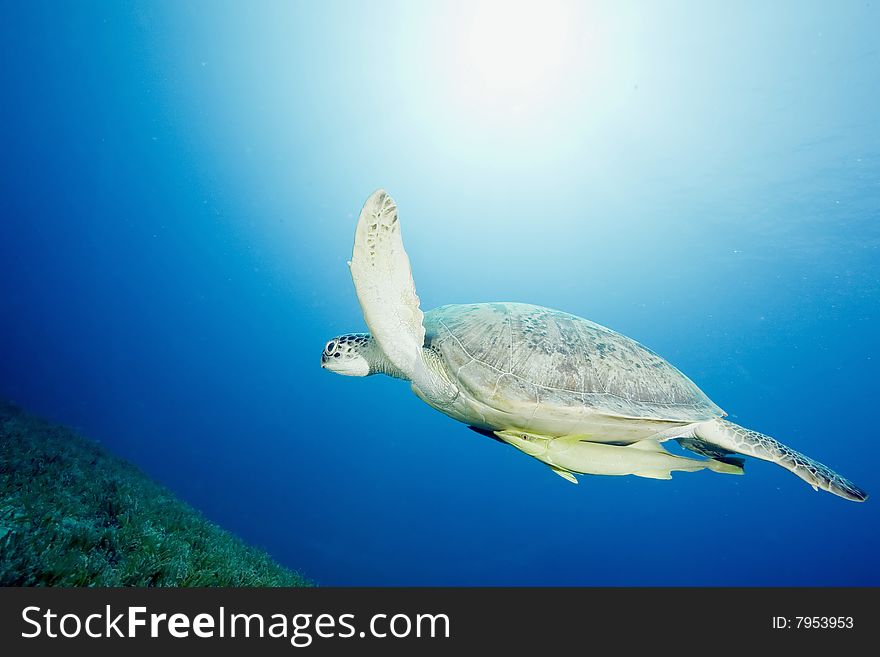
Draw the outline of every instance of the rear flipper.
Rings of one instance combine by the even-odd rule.
[[[843,477],[824,465],[784,445],[773,438],[744,428],[723,419],[716,419],[693,426],[693,437],[702,443],[710,443],[705,446],[699,443],[685,444],[681,440],[687,441],[689,437],[679,440],[680,444],[692,450],[694,445],[699,448],[720,448],[724,453],[735,452],[775,463],[789,470],[811,485],[815,490],[822,489],[849,500],[861,502],[867,500],[868,494]],[[712,454],[716,461],[719,457]]]

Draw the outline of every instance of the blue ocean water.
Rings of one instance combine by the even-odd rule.
[[[222,525],[323,585],[880,585],[878,500],[859,505],[812,489],[778,466],[749,459],[744,477],[678,472],[670,482],[628,477],[585,477],[574,487],[518,451],[478,435],[426,406],[400,380],[337,377],[319,368],[320,351],[330,336],[365,329],[347,267],[358,210],[375,187],[386,187],[396,198],[422,307],[500,299],[553,306],[614,328],[657,351],[693,379],[734,421],[777,437],[879,495],[877,413],[880,211],[880,8],[876,3],[640,2],[480,5],[458,2],[163,2],[4,3],[0,12],[0,120],[0,396],[102,441]]]

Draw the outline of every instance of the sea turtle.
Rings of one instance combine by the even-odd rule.
[[[868,494],[834,471],[768,436],[736,425],[687,377],[654,352],[622,334],[571,314],[523,303],[485,303],[444,306],[422,313],[401,235],[396,204],[381,188],[370,196],[359,216],[350,270],[369,333],[353,333],[330,339],[322,353],[322,367],[342,375],[363,376],[380,373],[410,381],[413,392],[429,405],[477,431],[515,447],[550,466],[555,473],[576,484],[575,474],[635,475],[669,480],[671,471],[709,470],[742,475],[743,460],[731,454],[746,455],[777,463],[812,485],[850,500],[864,501]],[[669,453],[660,443],[671,439],[708,460],[687,458]]]

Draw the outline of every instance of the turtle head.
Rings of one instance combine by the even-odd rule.
[[[321,367],[341,375],[362,377],[372,374],[376,371],[371,362],[374,346],[372,337],[366,333],[352,333],[335,337],[327,342],[321,357]]]
[[[327,342],[321,357],[321,367],[341,375],[362,377],[374,374],[383,374],[396,378],[408,378],[390,363],[373,337],[368,333],[350,333],[333,338]]]

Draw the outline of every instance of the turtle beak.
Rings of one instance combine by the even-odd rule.
[[[321,367],[322,369],[325,368],[325,367],[327,360],[326,354],[323,354],[322,352],[321,361]]]

